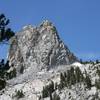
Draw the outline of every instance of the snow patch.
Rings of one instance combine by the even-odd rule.
[[[82,63],[76,62],[72,64],[72,66],[81,67],[84,65],[80,64]]]

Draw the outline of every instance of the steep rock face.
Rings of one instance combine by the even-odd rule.
[[[58,35],[57,31],[55,27],[52,23],[46,20],[47,21],[45,21],[37,27],[32,27],[31,25],[23,27],[22,31],[18,32],[11,40],[10,45],[9,55],[8,58],[10,62],[10,64],[15,66],[18,69],[16,70],[20,70],[21,66],[24,66],[24,68],[33,67],[34,67],[35,72],[37,70],[46,69],[44,68],[50,69],[52,67],[60,65],[64,65],[69,64],[77,60],[77,59],[70,51],[67,46],[65,46],[63,42],[60,39]]]

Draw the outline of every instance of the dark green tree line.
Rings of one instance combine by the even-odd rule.
[[[12,28],[8,28],[10,27],[8,26],[10,22],[11,21],[7,18],[6,18],[4,14],[0,14],[0,45],[3,44],[8,44],[9,40],[13,35],[14,37],[14,32],[10,29]],[[9,63],[9,61],[8,61],[5,63],[3,58],[0,62],[0,90],[4,88],[5,88],[6,84],[5,76],[6,74],[6,70],[8,70],[10,68]]]

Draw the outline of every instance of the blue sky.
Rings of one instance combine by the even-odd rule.
[[[99,47],[100,39],[100,0],[0,0],[0,13],[4,13],[11,21],[10,25],[9,26],[16,32],[18,32],[23,26],[28,24],[37,25],[43,21],[43,20],[47,19],[54,23],[54,24],[57,28],[58,31],[61,38],[70,49],[76,56],[85,60],[92,59],[100,59],[100,45]],[[0,58],[5,58],[7,53],[7,48],[5,45],[1,45],[0,48]]]

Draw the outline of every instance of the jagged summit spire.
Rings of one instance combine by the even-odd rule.
[[[50,20],[45,20],[41,23],[45,26],[49,26],[53,25],[52,22],[48,21]]]
[[[34,71],[39,69],[40,70],[46,68],[51,68],[51,66],[55,66],[69,64],[77,60],[77,59],[64,44],[60,39],[59,37],[56,29],[50,21],[46,20],[42,22],[42,24],[35,28],[34,28],[30,25],[24,27],[24,31],[23,29],[19,34],[15,36],[14,43],[12,40],[10,47],[9,56],[9,60],[11,64],[15,65],[18,70],[19,70],[21,66],[25,66],[26,70],[29,67],[33,67],[34,65]]]
[[[51,21],[47,20],[43,20],[41,24],[38,25],[38,27],[43,26],[53,26],[53,23]],[[24,27],[21,29],[25,30],[23,29],[33,28],[37,28],[37,26],[33,26],[31,24],[23,26]]]

